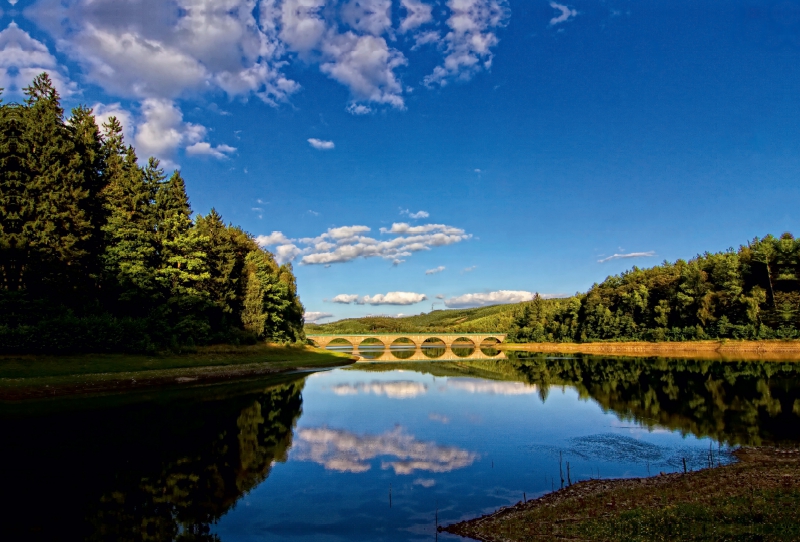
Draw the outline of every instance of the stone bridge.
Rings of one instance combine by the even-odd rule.
[[[505,359],[505,355],[501,352],[494,356],[485,355],[480,349],[482,343],[488,339],[493,339],[500,343],[506,338],[506,334],[478,333],[467,334],[429,333],[395,333],[391,334],[323,334],[307,335],[318,347],[325,348],[332,342],[338,339],[346,341],[352,345],[354,354],[359,355],[359,346],[373,347],[380,343],[385,347],[383,352],[371,352],[377,356],[367,361],[417,361],[473,359]],[[426,355],[421,348],[423,344],[428,338],[444,342],[445,351],[442,355],[434,357]],[[413,343],[414,350],[412,355],[408,357],[395,356],[390,350],[391,345],[399,339],[407,339],[412,343],[400,342],[395,345],[410,347]],[[474,348],[474,352],[466,356],[460,356],[451,349],[454,347]],[[431,343],[434,348],[442,343]],[[404,352],[409,352],[410,348]]]

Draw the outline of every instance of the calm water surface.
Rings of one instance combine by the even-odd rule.
[[[432,540],[437,522],[446,524],[544,494],[568,479],[640,476],[682,470],[684,458],[691,469],[728,461],[731,445],[800,441],[800,370],[793,363],[753,363],[528,355],[505,360],[371,363],[291,378],[135,396],[38,404],[22,413],[5,408],[2,422],[2,474],[8,496],[3,530],[32,539],[81,538],[96,540]]]

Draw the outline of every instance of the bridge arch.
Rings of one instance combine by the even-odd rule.
[[[389,346],[389,350],[394,357],[401,360],[413,357],[418,347],[418,345],[410,338],[403,336],[399,336],[392,341]]]
[[[421,350],[425,356],[432,359],[436,359],[442,357],[445,353],[447,349],[447,345],[443,339],[434,336],[425,339],[420,345]]]
[[[468,357],[474,354],[477,348],[477,347],[474,341],[467,337],[462,336],[454,339],[451,344],[450,348],[454,355],[464,358]]]

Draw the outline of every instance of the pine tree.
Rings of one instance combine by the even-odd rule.
[[[47,74],[41,74],[24,90],[27,97],[21,136],[25,150],[24,169],[28,172],[26,193],[22,200],[22,240],[27,249],[22,256],[25,273],[22,280],[24,287],[35,295],[51,295],[57,291],[63,300],[74,290],[85,275],[84,269],[93,236],[93,225],[88,212],[92,180],[87,181],[75,161],[78,154],[69,129],[64,122],[64,114],[58,93]]]
[[[155,275],[158,258],[156,247],[155,220],[152,205],[154,194],[152,178],[158,176],[152,169],[143,171],[138,165],[136,153],[132,147],[124,148],[121,127],[115,118],[104,125],[105,131],[102,151],[106,159],[106,184],[103,196],[107,220],[102,229],[105,235],[105,250],[102,257],[105,281],[111,291],[106,303],[115,308],[120,301],[126,306],[123,312],[142,315],[148,313],[159,297],[159,290]]]

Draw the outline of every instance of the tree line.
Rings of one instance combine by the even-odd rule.
[[[207,215],[193,214],[180,171],[167,175],[155,157],[141,167],[135,149],[124,141],[121,124],[113,117],[99,128],[90,108],[77,107],[66,117],[58,93],[48,76],[42,73],[25,90],[24,103],[0,103],[0,351],[153,351],[164,347],[179,348],[216,342],[303,341],[303,313],[291,264],[278,265],[272,254],[260,248],[249,233],[224,221],[213,208]]]
[[[769,236],[754,239],[737,250],[702,254],[688,261],[680,260],[646,269],[636,267],[619,275],[611,276],[584,294],[561,300],[543,300],[538,297],[520,307],[509,329],[509,339],[518,342],[582,342],[604,340],[674,341],[731,338],[736,339],[792,339],[800,337],[800,242],[788,232],[779,237]]]

